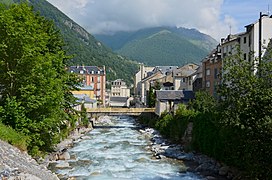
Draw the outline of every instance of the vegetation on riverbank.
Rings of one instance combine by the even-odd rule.
[[[9,143],[9,144],[13,145],[23,151],[26,151],[27,149],[28,141],[28,137],[26,136],[22,133],[16,131],[10,127],[5,126],[4,124],[0,123],[0,139],[4,141]]]
[[[216,99],[204,92],[197,92],[195,100],[189,105],[187,109],[182,106],[180,106],[175,115],[169,114],[165,114],[155,120],[150,121],[146,118],[142,119],[141,122],[152,125],[156,128],[164,135],[172,140],[181,142],[185,130],[189,121],[193,122],[193,136],[191,146],[194,149],[215,158],[220,161],[230,166],[236,167],[243,172],[247,179],[270,179],[272,176],[272,106],[272,69],[271,54],[269,51],[264,59],[257,65],[242,59],[240,55],[230,56],[224,63],[224,74],[222,74],[222,83],[218,88],[218,98]],[[258,71],[255,75],[253,71],[258,66]]]
[[[7,141],[23,150],[27,149],[29,153],[35,156],[40,155],[44,152],[51,151],[56,143],[68,134],[70,128],[74,127],[78,113],[71,108],[75,103],[75,99],[70,91],[75,88],[77,84],[77,79],[74,75],[67,72],[65,68],[67,61],[70,57],[66,55],[64,48],[64,42],[59,33],[55,28],[53,22],[47,20],[38,14],[33,12],[33,9],[26,4],[14,4],[9,6],[4,5],[0,5],[0,85],[0,90],[1,94],[0,101],[0,120],[1,124],[0,128],[1,138]]]

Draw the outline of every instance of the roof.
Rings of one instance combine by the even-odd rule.
[[[177,66],[157,66],[153,69],[153,73],[154,72],[160,71],[165,75],[170,72],[171,72],[179,67]]]
[[[209,53],[202,61],[202,63],[204,63],[210,60],[221,60],[222,59],[221,56],[221,50],[219,49],[220,45],[219,45]]]
[[[80,87],[82,86],[77,86],[78,89],[83,90],[94,90],[93,86],[86,86]]]
[[[97,101],[95,100],[90,98],[88,95],[84,94],[73,94],[76,99],[77,97],[77,102],[80,103],[84,101],[84,103],[94,103]]]
[[[122,79],[117,79],[113,81],[111,82],[126,82]]]
[[[78,74],[99,74],[103,75],[105,74],[104,69],[100,68],[96,66],[70,66],[69,69],[70,72]]]
[[[126,97],[112,96],[114,97],[110,97],[110,101],[121,102],[128,102],[126,101],[130,98]]]
[[[156,94],[157,99],[161,101],[166,100],[173,100],[171,101],[178,100],[185,100],[192,99],[194,98],[194,94],[193,91],[176,90],[158,90],[157,89]]]
[[[161,71],[160,70],[154,73],[149,76],[148,76],[141,80],[143,81],[140,82],[144,82],[150,79],[151,79],[157,75],[161,74],[162,75],[163,75]]]

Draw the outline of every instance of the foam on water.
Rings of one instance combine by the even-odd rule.
[[[78,179],[112,179],[128,179],[132,180],[145,179],[143,180],[181,179],[185,180],[202,179],[199,177],[191,173],[179,173],[184,166],[181,162],[165,158],[157,160],[152,157],[152,153],[146,150],[146,147],[151,143],[145,134],[140,133],[137,129],[133,119],[129,117],[108,117],[98,119],[101,123],[92,131],[87,135],[91,137],[78,143],[68,152],[76,155],[77,160],[85,160],[84,165],[73,167],[68,170],[59,170],[58,173],[63,174],[67,173],[69,177],[75,176]]]

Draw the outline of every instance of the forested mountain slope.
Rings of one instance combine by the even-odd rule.
[[[102,43],[97,40],[83,28],[55,7],[45,0],[27,0],[33,6],[35,11],[40,12],[40,14],[48,19],[52,20],[60,31],[67,45],[67,49],[68,53],[75,56],[67,63],[70,65],[92,65],[101,66],[105,65],[107,73],[107,80],[113,80],[119,78],[125,79],[128,82],[132,82],[133,75],[137,70],[137,62],[128,59],[116,54],[109,49],[105,47]],[[25,2],[22,0],[12,0],[16,3],[21,2]]]
[[[149,65],[182,65],[189,62],[200,62],[217,44],[216,40],[205,34],[201,33],[195,29],[191,29],[171,27],[156,27],[152,28],[147,28],[132,32],[118,32],[112,35],[93,35],[98,39],[113,50],[121,54],[138,61],[143,62]]]

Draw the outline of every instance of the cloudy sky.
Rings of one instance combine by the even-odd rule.
[[[123,31],[136,30],[141,28],[159,26],[173,26],[191,28],[195,28],[202,32],[210,35],[219,41],[221,37],[224,37],[231,32],[236,33],[244,30],[244,26],[256,21],[259,16],[259,12],[267,13],[270,5],[272,11],[272,0],[47,0],[52,4],[58,8],[76,22],[82,26],[92,34],[111,33],[122,30]]]

